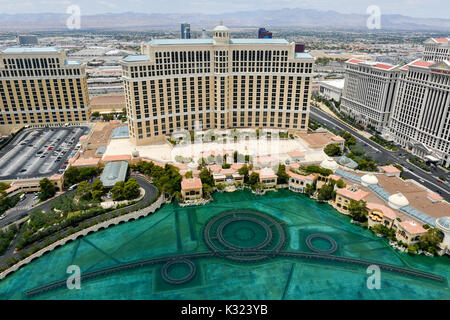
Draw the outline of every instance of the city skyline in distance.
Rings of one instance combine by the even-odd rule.
[[[168,14],[216,14],[231,13],[243,11],[265,10],[296,9],[313,9],[323,11],[335,11],[346,14],[365,14],[367,7],[374,5],[381,9],[382,14],[391,14],[406,15],[419,18],[441,18],[446,19],[450,10],[450,3],[439,0],[400,0],[396,1],[382,0],[375,1],[371,0],[342,0],[338,1],[326,0],[281,0],[276,2],[269,0],[249,0],[245,1],[235,0],[224,1],[208,0],[154,0],[150,1],[138,0],[128,0],[124,1],[116,0],[20,0],[12,2],[8,0],[0,0],[0,12],[7,14],[38,13],[65,13],[67,7],[71,5],[78,5],[84,14],[90,15],[97,14],[133,12]]]
[[[375,31],[367,29],[367,21],[369,16],[365,11],[358,14],[340,13],[336,11],[324,11],[313,9],[306,9],[298,8],[292,9],[239,11],[228,13],[209,14],[193,13],[178,14],[172,13],[144,13],[144,11],[134,12],[91,14],[85,12],[81,5],[81,29],[105,29],[114,30],[160,28],[179,28],[180,24],[184,22],[190,23],[193,30],[200,30],[204,27],[211,30],[221,19],[228,27],[258,27],[263,26],[271,28],[316,28],[321,29]],[[4,31],[28,31],[67,30],[66,23],[69,14],[64,12],[58,13],[9,14],[5,13],[0,14],[0,22]],[[444,32],[450,32],[450,18],[445,19],[435,18],[416,18],[408,16],[393,14],[384,14],[381,7],[381,30],[429,31]]]

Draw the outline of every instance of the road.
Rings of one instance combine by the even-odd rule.
[[[436,168],[431,173],[427,173],[424,171],[406,161],[412,155],[400,147],[398,152],[390,151],[385,149],[376,143],[360,134],[349,126],[330,115],[315,107],[311,107],[310,117],[317,122],[322,123],[328,127],[336,131],[344,130],[352,134],[356,139],[358,143],[357,144],[363,148],[365,152],[372,156],[372,158],[380,163],[383,163],[388,161],[399,164],[405,169],[403,174],[406,178],[415,180],[429,189],[440,194],[442,196],[448,201],[450,201],[450,187],[448,183],[441,183],[437,182],[438,176],[441,174],[447,174],[442,169]]]

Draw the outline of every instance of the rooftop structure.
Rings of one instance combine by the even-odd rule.
[[[350,185],[352,186],[347,186],[346,188],[342,188],[337,190],[336,193],[348,199],[356,201],[359,201],[366,197],[369,193],[361,189],[354,185]]]
[[[128,126],[121,126],[114,129],[111,134],[111,138],[113,139],[117,139],[128,138],[129,136]]]
[[[426,232],[426,231],[421,225],[414,221],[410,220],[411,221],[404,221],[399,223],[399,227],[400,225],[404,230],[413,235],[418,234],[422,234]]]
[[[337,169],[339,168],[339,164],[336,161],[332,160],[325,160],[321,162],[320,165],[322,168],[332,170],[333,172]]]
[[[394,194],[389,197],[389,206],[390,206],[395,209],[398,209],[402,207],[410,205],[408,200],[402,193],[398,192],[399,193]]]
[[[379,168],[389,176],[400,176],[398,175],[402,172],[399,169],[391,165],[387,166],[380,166]]]
[[[181,185],[182,190],[186,190],[202,188],[201,178],[194,177],[192,178],[183,178]]]
[[[328,99],[333,99],[336,101],[340,101],[343,90],[345,83],[345,79],[335,79],[331,80],[326,80],[318,81],[317,86],[318,84],[319,90],[319,95]]]
[[[378,180],[376,176],[372,174],[367,174],[361,177],[361,182],[363,186],[374,185],[378,184]]]
[[[115,161],[113,162],[107,162],[100,177],[104,187],[107,188],[112,188],[117,182],[121,181],[125,181],[127,173],[128,167],[128,162],[124,161]]]

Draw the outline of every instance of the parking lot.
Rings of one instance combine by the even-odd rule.
[[[77,145],[80,137],[89,133],[90,128],[78,126],[76,127],[31,128],[23,131],[6,147],[0,152],[0,180],[21,179],[40,178],[49,177],[54,174],[62,174],[67,166],[68,160],[73,157],[79,148]]]

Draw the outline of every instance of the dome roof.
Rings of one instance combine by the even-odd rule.
[[[225,26],[221,24],[221,25],[216,26],[213,31],[230,31],[228,30],[230,29]]]
[[[389,199],[389,203],[394,205],[395,206],[401,208],[399,207],[407,206],[409,203],[408,199],[401,193],[399,192],[397,193],[392,195],[387,199]]]
[[[436,220],[436,224],[442,228],[450,231],[450,217],[448,216],[444,216],[446,217],[441,217]]]
[[[320,166],[323,168],[333,170],[333,171],[337,169],[340,166],[335,162],[337,161],[331,160],[325,160],[321,162]]]
[[[373,184],[377,184],[378,182],[378,180],[376,176],[372,174],[367,174],[363,176],[362,175],[361,180],[362,182],[368,184],[368,185]]]

